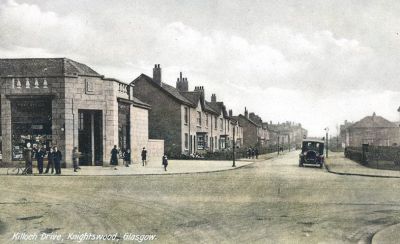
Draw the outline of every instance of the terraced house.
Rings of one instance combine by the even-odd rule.
[[[134,87],[133,92],[134,96],[151,105],[152,107],[149,114],[150,137],[154,138],[165,139],[165,151],[171,156],[178,156],[181,154],[189,155],[195,153],[214,152],[231,148],[233,144],[233,133],[235,129],[235,138],[239,147],[243,137],[243,130],[227,111],[223,103],[216,100],[216,96],[214,93],[210,102],[205,100],[205,92],[203,86],[197,86],[193,91],[189,91],[189,85],[187,77],[182,77],[182,72],[177,79],[175,87],[162,82],[162,69],[158,63],[153,69],[153,77],[142,74],[131,83]]]

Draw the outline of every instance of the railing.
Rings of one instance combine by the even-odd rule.
[[[11,81],[11,89],[48,89],[48,83],[46,79],[47,78],[30,78],[26,77],[28,78],[12,78]]]
[[[118,92],[125,94],[129,94],[129,85],[127,84],[118,82]]]

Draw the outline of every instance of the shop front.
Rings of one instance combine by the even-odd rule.
[[[11,103],[11,140],[12,160],[23,160],[23,149],[28,145],[37,148],[45,147],[47,149],[52,146],[52,121],[51,98],[41,97],[39,98],[25,98],[17,99],[19,98],[10,99]]]

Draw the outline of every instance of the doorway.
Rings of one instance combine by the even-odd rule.
[[[102,116],[102,110],[78,110],[78,149],[80,153],[81,151],[81,156],[79,160],[79,164],[85,166],[99,166],[103,164],[103,153]]]

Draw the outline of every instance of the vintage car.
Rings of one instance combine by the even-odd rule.
[[[304,139],[302,142],[302,146],[301,153],[299,156],[299,167],[303,167],[304,165],[305,164],[309,164],[318,165],[321,169],[324,163],[324,141],[322,140],[310,139]]]

